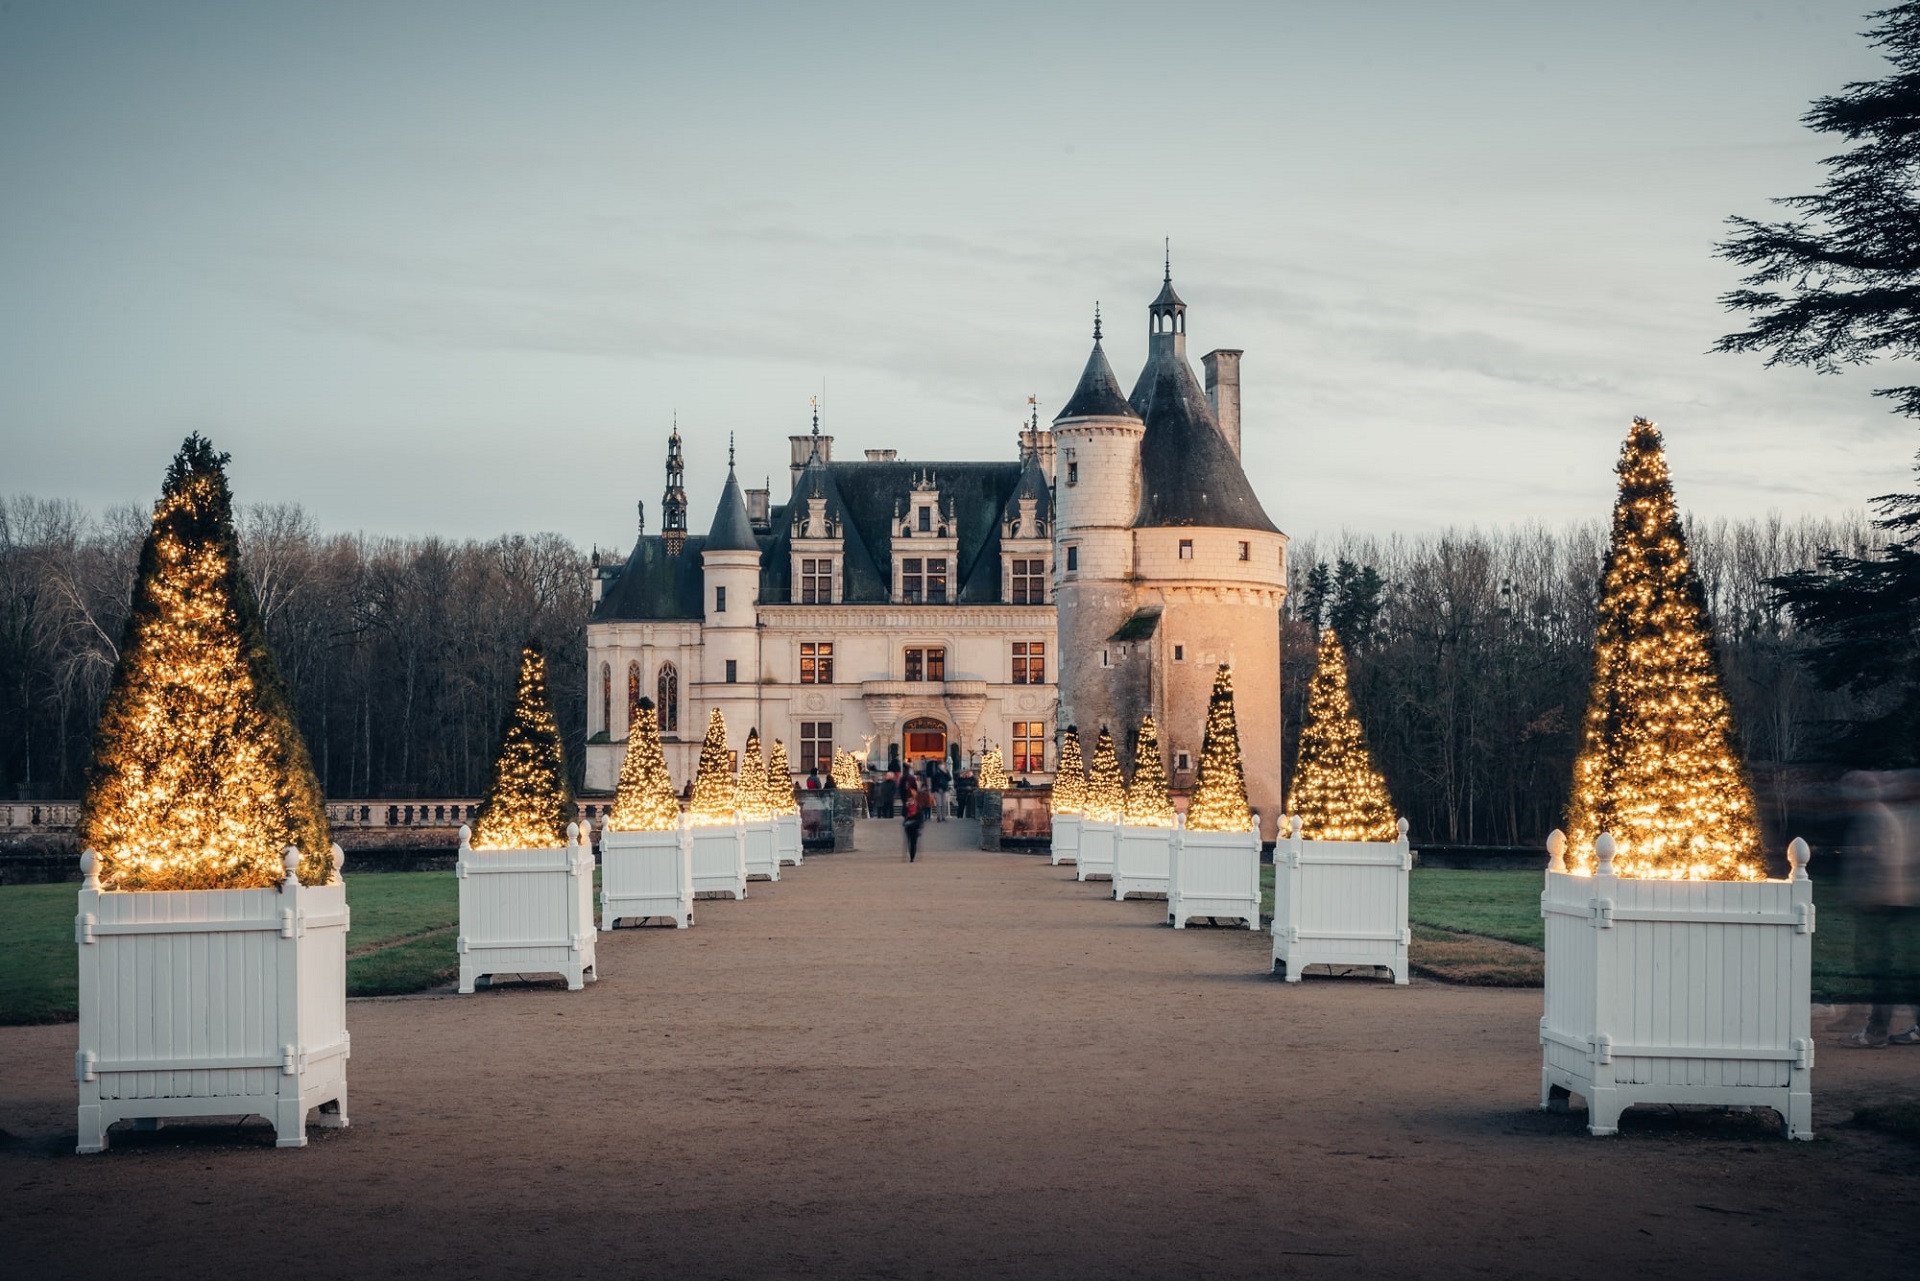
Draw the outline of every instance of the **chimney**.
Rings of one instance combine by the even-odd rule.
[[[764,488],[747,488],[742,491],[750,523],[757,533],[766,533],[770,527],[770,487]]]
[[[1240,389],[1240,368],[1241,350],[1217,349],[1203,356],[1206,394],[1220,428],[1237,458],[1241,456]]]
[[[834,436],[828,435],[802,434],[790,436],[790,485],[796,484],[801,473],[813,455],[814,449],[817,444],[821,463],[832,462],[831,447]]]
[[[868,462],[889,462],[896,461],[898,452],[896,449],[878,449],[870,448],[865,450],[865,457]]]

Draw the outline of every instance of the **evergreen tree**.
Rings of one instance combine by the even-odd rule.
[[[198,434],[188,437],[170,465],[141,551],[130,614],[97,731],[79,827],[82,844],[98,853],[101,885],[114,891],[265,887],[284,880],[283,851],[291,843],[301,849],[300,881],[325,884],[332,873],[330,831],[318,782],[266,640],[257,602],[241,571],[224,455]]]
[[[1597,833],[1607,830],[1617,842],[1616,871],[1626,876],[1747,880],[1759,875],[1755,805],[1725,695],[1701,583],[1689,556],[1659,433],[1651,422],[1636,418],[1616,468],[1621,481],[1602,578],[1591,695],[1575,770],[1569,821],[1569,864],[1590,867]]]
[[[998,747],[991,747],[984,754],[976,778],[977,787],[984,790],[1002,790],[1009,786],[1010,780],[1004,766],[1003,758]]]
[[[1237,731],[1230,668],[1224,664],[1218,667],[1208,709],[1207,722],[1194,790],[1185,822],[1189,830],[1212,832],[1246,832],[1252,828],[1252,817],[1245,787],[1242,757]]]
[[[771,813],[767,792],[767,772],[757,728],[750,728],[740,765],[736,785],[736,804],[746,821],[759,821],[768,818]]]
[[[548,692],[544,655],[538,641],[529,641],[523,650],[514,703],[506,718],[491,777],[472,824],[470,843],[475,850],[548,848],[565,844],[567,825],[574,820],[576,809],[564,755],[564,749]]]
[[[1125,823],[1138,826],[1172,826],[1175,812],[1169,796],[1168,784],[1157,736],[1157,730],[1152,714],[1143,716],[1136,742],[1134,772],[1126,788]]]
[[[766,778],[766,786],[769,809],[775,816],[797,813],[799,809],[794,793],[792,774],[788,752],[782,740],[776,739],[769,754]]]
[[[837,788],[844,789],[858,790],[862,788],[861,773],[858,760],[849,752],[836,748],[833,754],[831,772]]]
[[[1089,822],[1114,823],[1121,821],[1125,814],[1126,794],[1118,765],[1114,742],[1108,729],[1103,726],[1098,737],[1089,773],[1086,796],[1085,817]]]
[[[719,708],[715,706],[711,713],[692,792],[690,811],[695,818],[711,823],[733,821],[737,802],[734,772],[726,742],[725,720]]]
[[[663,754],[653,700],[644,697],[638,701],[630,729],[627,747],[608,826],[619,831],[667,831],[678,826],[680,807]]]
[[[1087,781],[1081,746],[1076,727],[1069,726],[1064,733],[1050,801],[1050,808],[1054,814],[1081,814],[1085,809],[1087,794]]]
[[[1307,719],[1301,733],[1298,759],[1286,810],[1302,821],[1302,834],[1310,839],[1336,841],[1390,841],[1398,839],[1396,816],[1385,782],[1376,769],[1361,726],[1352,710],[1344,655],[1334,628],[1323,630],[1318,646],[1318,663],[1308,691]]]

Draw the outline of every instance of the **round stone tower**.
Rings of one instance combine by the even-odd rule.
[[[703,589],[705,594],[701,652],[701,680],[708,703],[720,706],[728,722],[730,740],[744,742],[747,730],[753,723],[759,683],[757,609],[761,553],[734,470],[730,443],[729,471],[712,525],[702,548]],[[693,733],[704,732],[704,721]]]

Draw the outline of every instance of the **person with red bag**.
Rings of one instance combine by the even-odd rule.
[[[910,770],[902,772],[903,825],[907,846],[907,856],[910,863],[916,861],[918,840],[926,819],[928,800],[927,794]]]

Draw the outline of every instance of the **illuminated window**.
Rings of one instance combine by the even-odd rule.
[[[800,684],[831,684],[833,680],[833,644],[829,642],[801,642],[800,647]]]
[[[944,647],[916,647],[905,650],[905,668],[904,679],[908,681],[944,681]]]
[[[832,584],[833,558],[803,558],[801,562],[801,604],[832,604]]]
[[[1036,685],[1045,683],[1045,642],[1012,642],[1012,683],[1018,685]]]
[[[833,755],[833,727],[830,721],[799,722],[799,768],[803,771],[819,770],[826,773],[831,770]]]
[[[1015,559],[1011,560],[1011,604],[1045,604],[1044,575],[1044,559]]]
[[[672,663],[664,663],[659,670],[656,688],[656,706],[659,728],[664,733],[677,732],[678,716],[678,683],[677,670]]]
[[[1193,556],[1193,541],[1189,539],[1180,539],[1178,545],[1178,558],[1184,560],[1191,560]]]
[[[1045,723],[1041,721],[1013,722],[1012,746],[1013,750],[1011,769],[1020,773],[1044,771],[1044,739]]]

